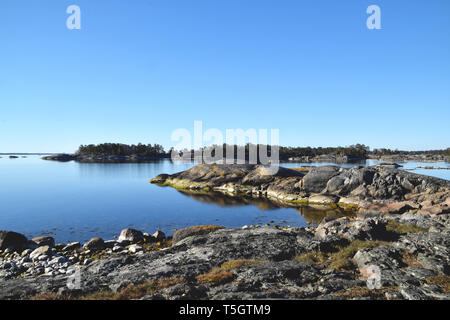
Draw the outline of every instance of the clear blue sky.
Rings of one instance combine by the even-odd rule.
[[[205,129],[250,128],[280,128],[280,144],[296,146],[343,146],[359,142],[374,147],[387,147],[411,150],[450,147],[450,1],[446,0],[194,0],[1,0],[0,7],[0,152],[72,152],[81,144],[108,142],[139,143],[161,143],[167,148],[174,144],[170,139],[172,131],[178,128],[193,130],[193,120],[202,120]],[[366,8],[372,4],[380,5],[382,30],[368,30]],[[81,30],[68,30],[66,9],[71,3],[81,7]]]

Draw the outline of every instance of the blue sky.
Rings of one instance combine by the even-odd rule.
[[[194,120],[202,120],[204,128],[232,129],[237,128],[280,129],[280,145],[305,146],[344,146],[360,142],[373,147],[386,147],[412,150],[450,147],[450,0],[402,0],[390,1],[341,0],[107,0],[2,0],[0,6],[0,152],[72,152],[81,144],[108,142],[139,143],[161,143],[167,148],[176,143],[170,140],[172,131],[181,127],[193,131]],[[381,30],[368,30],[366,9],[371,3],[381,6]],[[81,8],[81,30],[68,30],[66,8],[74,3]]]

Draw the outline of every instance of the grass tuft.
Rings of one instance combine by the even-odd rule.
[[[234,260],[226,262],[221,265],[221,269],[229,271],[230,270],[238,269],[244,266],[259,264],[264,263],[269,261],[267,260],[257,260],[241,259],[237,259],[239,260]]]
[[[389,244],[381,241],[373,241],[365,240],[367,241],[356,240],[344,245],[336,246],[325,252],[319,251],[313,251],[298,255],[294,258],[296,261],[314,264],[318,264],[339,271],[356,269],[352,259],[358,250],[372,248]]]
[[[440,287],[444,293],[450,293],[450,276],[446,275],[438,275],[436,276],[430,277],[426,279],[426,282],[431,285],[436,285]]]
[[[378,289],[370,289],[366,286],[357,286],[342,290],[334,294],[336,297],[347,298],[345,299],[368,297],[376,299],[385,299],[385,293],[390,292],[398,292],[398,288],[394,287],[385,287]]]
[[[125,300],[138,299],[146,295],[154,294],[163,289],[186,281],[182,278],[160,278],[156,280],[151,280],[141,284],[131,284],[125,288],[117,292],[109,291],[105,290],[77,296],[63,295],[55,293],[40,293],[30,298],[30,300]]]
[[[386,230],[394,232],[399,234],[416,233],[420,233],[426,231],[426,229],[418,227],[414,225],[410,224],[401,223],[395,220],[389,220],[389,221],[386,226]]]
[[[229,282],[233,280],[233,274],[230,272],[219,268],[215,268],[210,271],[204,274],[198,275],[196,278],[198,282],[203,283],[205,282],[217,284],[221,284]]]

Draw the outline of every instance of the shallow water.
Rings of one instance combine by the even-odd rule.
[[[307,222],[318,223],[324,215],[339,215],[339,212],[324,212],[309,208],[296,209],[290,208],[280,208],[267,201],[239,201],[225,197],[210,197],[182,193],[171,188],[158,186],[148,183],[149,179],[161,173],[173,173],[190,168],[194,164],[188,163],[175,163],[165,160],[152,163],[132,164],[82,164],[74,162],[58,162],[41,160],[39,156],[29,156],[25,158],[11,159],[3,155],[0,159],[0,230],[11,230],[23,233],[29,237],[51,234],[60,242],[73,241],[85,241],[97,235],[110,240],[124,228],[131,227],[152,233],[159,228],[167,234],[171,234],[173,230],[192,225],[205,224],[216,224],[228,227],[240,227],[244,225],[273,223],[278,225],[305,226]],[[450,179],[450,170],[415,170],[414,172]],[[450,164],[440,163],[426,164],[404,163],[405,168],[429,165],[450,167]],[[282,165],[288,167],[296,167],[304,165],[323,165],[327,163],[313,164],[288,163]],[[370,166],[376,162],[367,162]]]

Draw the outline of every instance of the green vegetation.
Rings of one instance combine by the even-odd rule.
[[[386,228],[389,232],[390,231],[400,234],[414,233],[418,233],[426,231],[426,229],[418,227],[414,225],[410,224],[401,223],[395,220],[390,220],[387,225]]]
[[[136,155],[140,156],[144,156],[165,157],[167,154],[162,146],[158,144],[150,145],[152,144],[145,145],[140,143],[137,145],[129,145],[117,143],[104,143],[96,145],[91,144],[89,145],[81,145],[75,154],[80,155],[86,155],[97,156],[104,155],[125,156]]]
[[[338,271],[347,270],[351,270],[355,268],[352,259],[358,250],[372,248],[389,244],[386,242],[365,240],[367,241],[356,240],[354,241],[345,243],[344,245],[339,245],[331,247],[329,251],[314,251],[298,255],[294,258],[296,261],[314,264],[319,264]]]
[[[319,147],[315,148],[309,147],[285,147],[279,146],[279,156],[280,160],[287,160],[291,157],[298,157],[305,156],[312,157],[324,155],[346,156],[354,158],[366,159],[370,149],[369,147],[362,144],[358,144],[345,147],[324,147],[326,148]],[[272,148],[275,146],[259,144],[257,145],[248,143],[244,146],[223,144],[222,146],[216,145],[205,147],[199,150],[180,150],[179,154],[189,158],[189,157],[194,158],[194,154],[200,154],[200,152],[207,153],[214,157],[217,150],[222,147],[222,151],[223,157],[232,158],[236,159],[238,154],[244,154],[247,161],[249,158],[250,150],[255,150],[257,155],[256,161],[259,163],[261,159],[259,157],[260,149],[270,157],[272,153]]]
[[[312,157],[324,155],[328,155],[345,156],[349,157],[354,158],[366,159],[368,154],[371,148],[363,144],[357,144],[346,147],[319,147],[315,148],[309,147],[280,147],[280,159],[286,160],[290,157],[300,157],[305,156]]]
[[[412,154],[417,155],[439,155],[450,156],[450,148],[439,150],[417,151],[402,151],[383,148],[370,151],[370,147],[363,144],[357,144],[344,147],[287,147],[279,146],[279,160],[287,160],[292,157],[314,157],[327,155],[353,158],[360,159],[366,159],[370,156],[376,156],[399,155],[404,156]],[[89,155],[93,156],[106,155],[127,156],[132,155],[162,157],[168,157],[173,150],[166,152],[162,146],[158,144],[144,144],[130,145],[118,143],[103,143],[96,145],[92,144],[80,146],[76,154],[81,155]],[[194,153],[207,152],[214,158],[217,149],[222,147],[223,157],[231,157],[232,151],[235,160],[238,154],[244,154],[246,160],[249,160],[250,150],[257,150],[257,162],[260,163],[259,152],[260,149],[268,151],[264,152],[270,157],[272,153],[273,146],[269,145],[258,144],[258,145],[248,143],[244,146],[223,144],[222,146],[214,145],[203,148],[199,150],[177,150],[180,156],[194,158]]]
[[[396,149],[394,150],[383,148],[379,148],[381,149],[374,149],[371,153],[372,155],[377,156],[381,156],[400,155],[405,156],[413,154],[416,155],[441,155],[450,156],[450,148],[437,150],[415,151],[405,151]]]

